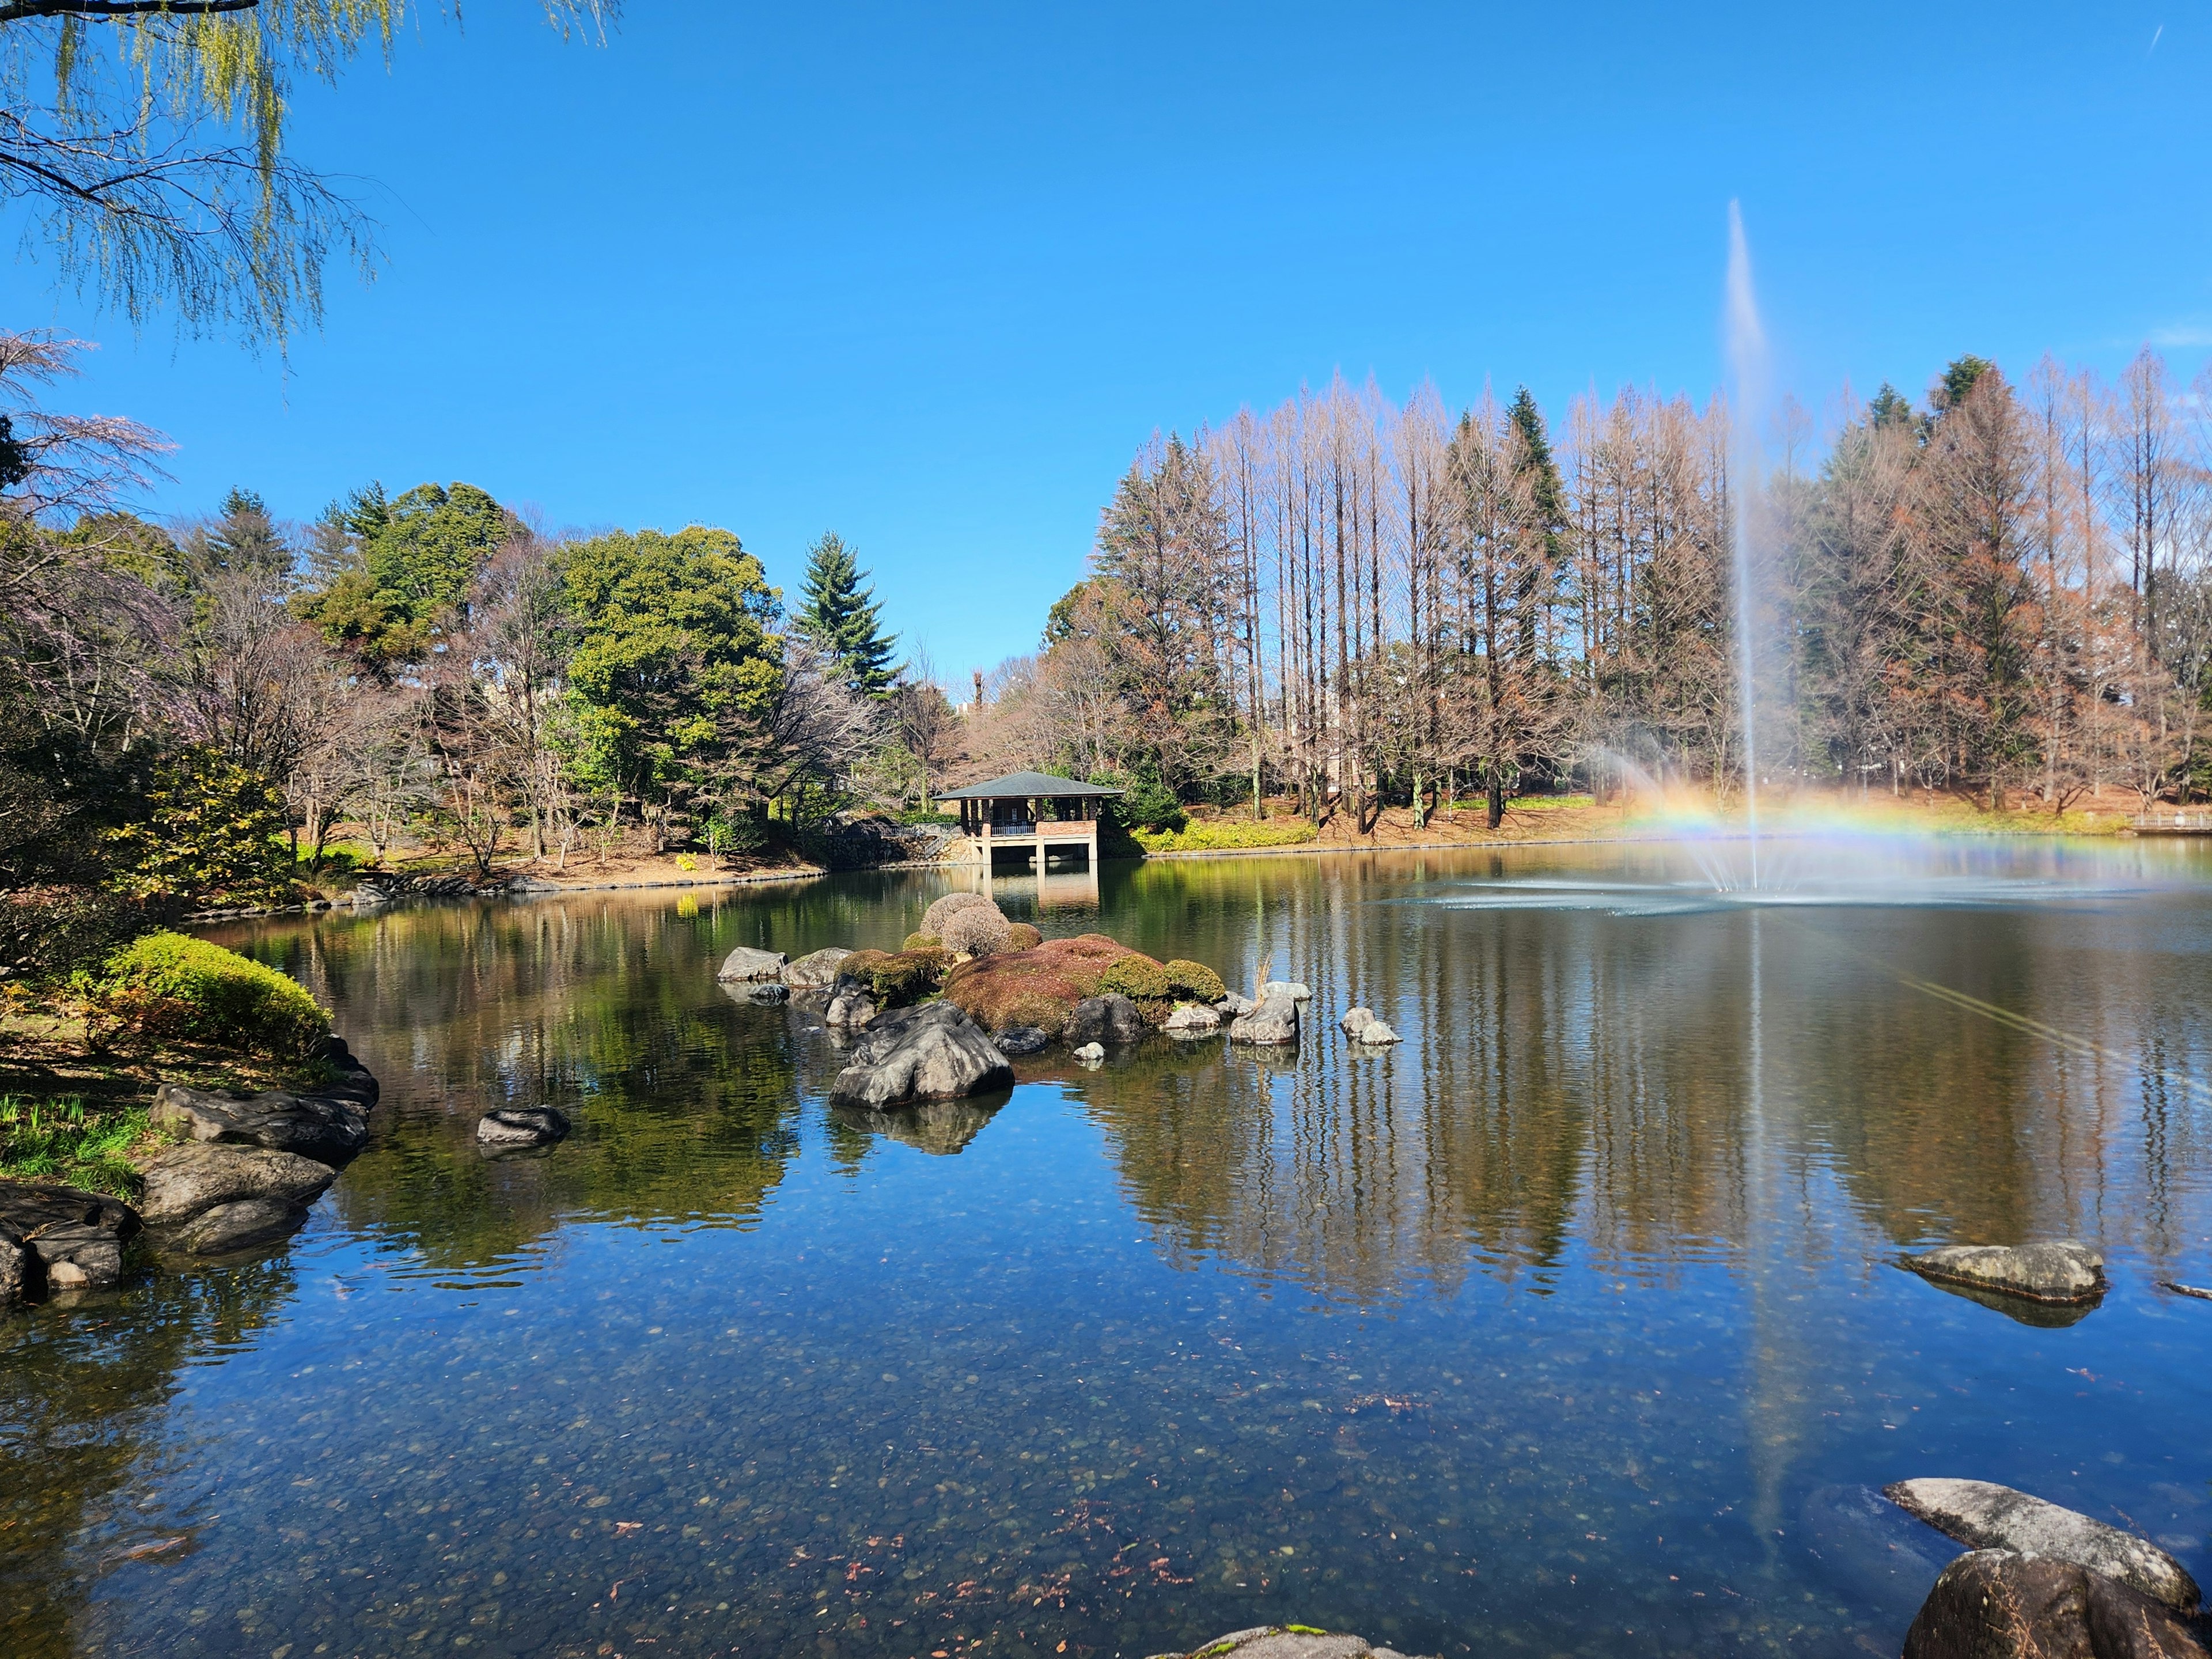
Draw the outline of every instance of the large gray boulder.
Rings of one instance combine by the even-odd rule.
[[[2069,1561],[1994,1549],[1963,1554],[1945,1569],[1912,1622],[1903,1649],[1904,1659],[2206,1659],[2205,1650],[2172,1609],[2125,1585]]]
[[[18,1297],[27,1300],[41,1291],[106,1289],[120,1282],[125,1243],[142,1230],[139,1218],[134,1208],[118,1200],[62,1185],[0,1180],[0,1224],[17,1243]]]
[[[1216,1638],[1183,1654],[1153,1655],[1153,1659],[1407,1659],[1393,1649],[1370,1644],[1365,1638],[1353,1635],[1323,1632],[1313,1627],[1299,1626],[1266,1626],[1240,1631]]]
[[[884,1110],[921,1101],[955,1099],[1013,1084],[1012,1070],[989,1036],[959,1009],[942,1001],[878,1014],[854,1047],[849,1064],[839,1073],[831,1092],[831,1101]]]
[[[2174,1558],[2142,1539],[2081,1514],[2001,1485],[1970,1480],[1926,1478],[1899,1481],[1883,1488],[1885,1495],[1910,1514],[1972,1548],[2008,1550],[2071,1563],[2120,1582],[2186,1614],[2198,1607],[2201,1591],[2191,1576]]]
[[[1303,1002],[1310,1000],[1312,994],[1310,988],[1302,982],[1270,981],[1259,988],[1259,1000],[1263,1002],[1272,996],[1286,996],[1296,1001]]]
[[[219,1255],[254,1248],[289,1236],[307,1220],[307,1207],[277,1197],[256,1197],[216,1205],[187,1223],[177,1236],[179,1243],[195,1255]]]
[[[1147,1033],[1142,1014],[1132,1000],[1117,994],[1109,994],[1079,1000],[1071,1012],[1062,1034],[1063,1039],[1073,1046],[1092,1042],[1124,1044],[1139,1041]]]
[[[178,1131],[195,1141],[256,1146],[294,1153],[335,1166],[351,1159],[367,1142],[367,1108],[356,1098],[331,1090],[302,1095],[276,1090],[246,1097],[171,1084],[160,1088],[149,1115],[155,1127]]]
[[[1232,1020],[1228,1033],[1230,1042],[1261,1046],[1277,1046],[1296,1042],[1298,1034],[1299,1015],[1297,1001],[1287,994],[1276,994],[1267,996],[1254,1010]]]
[[[825,1025],[834,1028],[855,1029],[866,1027],[877,1018],[878,1009],[873,999],[864,992],[854,990],[836,991],[830,999],[823,1015]]]
[[[2102,1254],[2075,1241],[2063,1240],[2021,1246],[1953,1245],[1903,1257],[1904,1266],[1931,1279],[2045,1302],[2067,1304],[2093,1302],[2102,1297],[2106,1288]]]
[[[1174,1009],[1164,1022],[1163,1028],[1170,1036],[1193,1039],[1214,1036],[1219,1031],[1223,1023],[1220,1014],[1212,1007],[1198,1004],[1185,1004]]]
[[[853,952],[847,949],[833,946],[817,951],[791,962],[784,970],[783,981],[791,989],[796,991],[829,990],[835,984],[841,965]]]
[[[308,1205],[331,1184],[337,1173],[330,1164],[291,1152],[217,1143],[188,1141],[161,1150],[143,1166],[144,1186],[138,1208],[143,1219],[149,1224],[180,1224],[219,1205],[246,1200],[274,1199],[296,1206]]]
[[[785,973],[787,960],[784,953],[740,946],[731,951],[718,970],[717,979],[723,982],[781,980]]]

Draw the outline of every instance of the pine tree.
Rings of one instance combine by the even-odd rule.
[[[879,698],[890,694],[895,678],[891,665],[896,641],[881,631],[880,604],[863,582],[866,574],[858,568],[854,551],[833,532],[826,532],[809,549],[809,562],[803,586],[804,603],[794,617],[798,626],[840,665],[848,684],[860,695]]]
[[[1509,419],[1521,442],[1514,471],[1526,480],[1534,524],[1544,541],[1547,564],[1556,565],[1560,557],[1567,523],[1563,483],[1549,444],[1544,416],[1527,386],[1522,386],[1507,411]]]

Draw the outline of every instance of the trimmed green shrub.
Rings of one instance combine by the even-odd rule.
[[[909,933],[902,943],[902,950],[906,951],[941,948],[942,941],[935,936],[918,932]]]
[[[1273,821],[1256,823],[1246,820],[1194,822],[1179,830],[1157,833],[1139,829],[1132,832],[1133,839],[1146,852],[1232,850],[1304,844],[1313,842],[1318,834],[1313,823],[1301,820]]]
[[[1016,922],[1009,924],[1007,950],[1017,951],[1034,949],[1042,943],[1042,936],[1038,929],[1030,924]]]
[[[1170,981],[1167,970],[1161,963],[1133,951],[1107,963],[1099,977],[1100,994],[1118,994],[1139,1003],[1162,1000],[1170,996]]]
[[[330,1030],[330,1016],[297,981],[272,969],[207,941],[163,930],[138,939],[110,956],[100,988],[116,1013],[153,1035],[173,1035],[219,1042],[279,1055],[298,1055]]]
[[[1210,1005],[1221,1001],[1226,996],[1226,988],[1218,973],[1203,964],[1184,959],[1173,959],[1164,964],[1171,995]]]

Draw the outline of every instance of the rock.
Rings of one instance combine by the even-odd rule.
[[[1231,1018],[1250,1012],[1259,1005],[1254,1000],[1231,990],[1221,1000],[1213,1005],[1217,1012]]]
[[[1364,1638],[1296,1625],[1283,1626],[1260,1626],[1234,1632],[1202,1644],[1187,1654],[1155,1655],[1152,1659],[1406,1659],[1392,1649],[1370,1644]]]
[[[331,1082],[314,1092],[356,1101],[365,1113],[372,1109],[380,1097],[380,1085],[367,1066],[352,1054],[344,1039],[332,1033],[319,1039],[313,1051],[313,1056],[325,1063],[336,1075]]]
[[[2124,1585],[2071,1562],[1992,1549],[1963,1554],[1945,1569],[1914,1620],[1904,1644],[1904,1659],[2205,1659],[2205,1650],[2171,1609]]]
[[[274,1196],[246,1199],[214,1206],[187,1224],[178,1236],[179,1242],[193,1255],[215,1255],[241,1250],[287,1237],[307,1220],[307,1207]]]
[[[1296,1000],[1286,994],[1270,994],[1253,1011],[1231,1021],[1228,1035],[1231,1042],[1265,1046],[1288,1044],[1296,1042],[1298,1033],[1298,1011]]]
[[[1376,1018],[1371,1011],[1363,1006],[1349,1009],[1342,1017],[1340,1022],[1340,1027],[1348,1036],[1354,1036],[1368,1025],[1375,1023]]]
[[[1139,1041],[1146,1030],[1141,1013],[1133,1000],[1117,994],[1107,994],[1079,1000],[1070,1012],[1063,1034],[1065,1040],[1075,1044],[1095,1042],[1122,1044]]]
[[[312,1203],[335,1180],[336,1171],[330,1164],[292,1152],[190,1140],[158,1152],[143,1167],[144,1188],[139,1208],[142,1219],[153,1225],[184,1223],[217,1206],[252,1199],[277,1199],[298,1206]]]
[[[33,1267],[19,1232],[7,1224],[0,1223],[0,1315],[3,1315],[21,1305],[27,1296],[26,1280]]]
[[[1261,986],[1259,992],[1259,1000],[1264,1002],[1273,996],[1285,996],[1300,1003],[1310,1000],[1312,994],[1310,988],[1300,982],[1271,981]]]
[[[953,1156],[964,1149],[994,1116],[994,1109],[963,1100],[924,1102],[903,1110],[882,1112],[861,1107],[841,1106],[831,1108],[833,1117],[933,1156]]]
[[[784,982],[792,990],[828,990],[834,985],[842,963],[853,953],[849,950],[833,946],[817,951],[790,963],[784,971]]]
[[[2202,1288],[2172,1281],[2164,1281],[2163,1287],[2172,1292],[2188,1297],[2208,1300],[2212,1300],[2212,1289]]]
[[[550,1145],[565,1138],[570,1131],[569,1119],[559,1110],[547,1107],[496,1109],[483,1115],[477,1122],[477,1135],[481,1147],[502,1150]]]
[[[40,1291],[105,1289],[120,1282],[124,1243],[141,1231],[140,1218],[132,1207],[118,1200],[61,1185],[0,1180],[0,1222],[17,1242],[20,1295],[27,1299]]]
[[[1396,1043],[1401,1040],[1395,1030],[1379,1019],[1372,1019],[1353,1036],[1353,1041],[1359,1045],[1371,1047],[1382,1047]]]
[[[2184,1613],[2193,1613],[2200,1601],[2199,1587],[2175,1559],[2142,1539],[2081,1514],[1997,1484],[1966,1480],[1935,1478],[1910,1480],[1885,1486],[1883,1494],[1909,1513],[1972,1548],[2008,1550],[2069,1562],[2112,1578]]]
[[[1223,1023],[1220,1014],[1212,1008],[1203,1005],[1184,1004],[1173,1010],[1164,1024],[1164,1029],[1171,1036],[1188,1037],[1209,1036],[1218,1031]]]
[[[149,1115],[155,1127],[180,1130],[195,1141],[253,1146],[295,1153],[337,1166],[350,1159],[367,1141],[366,1109],[356,1100],[333,1091],[305,1096],[276,1090],[246,1098],[171,1084],[161,1086]]]
[[[506,890],[515,895],[535,895],[556,894],[564,890],[559,883],[526,874],[517,874],[508,880]]]
[[[917,1101],[954,1099],[1012,1085],[1014,1078],[1004,1055],[984,1032],[955,1006],[939,1001],[879,1014],[854,1048],[850,1063],[838,1074],[830,1099],[883,1110]]]
[[[1078,1045],[1072,1052],[1073,1059],[1088,1065],[1095,1065],[1103,1062],[1107,1053],[1102,1045],[1095,1042]]]
[[[831,997],[823,1013],[824,1024],[833,1027],[859,1028],[866,1026],[876,1018],[878,1010],[872,999],[860,992],[842,992]]]
[[[778,981],[731,982],[725,987],[730,995],[743,1000],[765,1006],[781,1005],[787,1001],[792,994],[787,986]]]
[[[718,970],[717,980],[723,981],[781,980],[786,969],[787,959],[783,953],[739,946],[731,951]]]
[[[1049,1035],[1042,1028],[1035,1026],[1012,1026],[994,1033],[993,1040],[1002,1054],[1010,1056],[1024,1056],[1041,1052],[1051,1041]]]
[[[1923,1603],[1946,1564],[1959,1553],[1955,1544],[1900,1509],[1872,1487],[1862,1484],[1824,1486],[1809,1492],[1799,1511],[1799,1534],[1826,1577],[1847,1597],[1904,1627]]]
[[[2063,1240],[2018,1247],[1970,1245],[1948,1246],[1902,1258],[1905,1267],[1929,1279],[2047,1302],[2070,1304],[2096,1301],[2106,1290],[2101,1254],[2073,1240]]]

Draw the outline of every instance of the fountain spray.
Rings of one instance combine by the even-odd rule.
[[[1727,281],[1726,343],[1732,381],[1730,466],[1735,495],[1733,518],[1734,605],[1738,665],[1738,695],[1749,856],[1749,887],[1756,891],[1759,885],[1759,828],[1757,776],[1755,610],[1753,586],[1753,526],[1765,471],[1759,428],[1769,392],[1767,345],[1757,308],[1740,204],[1731,199],[1729,210],[1729,242]]]

